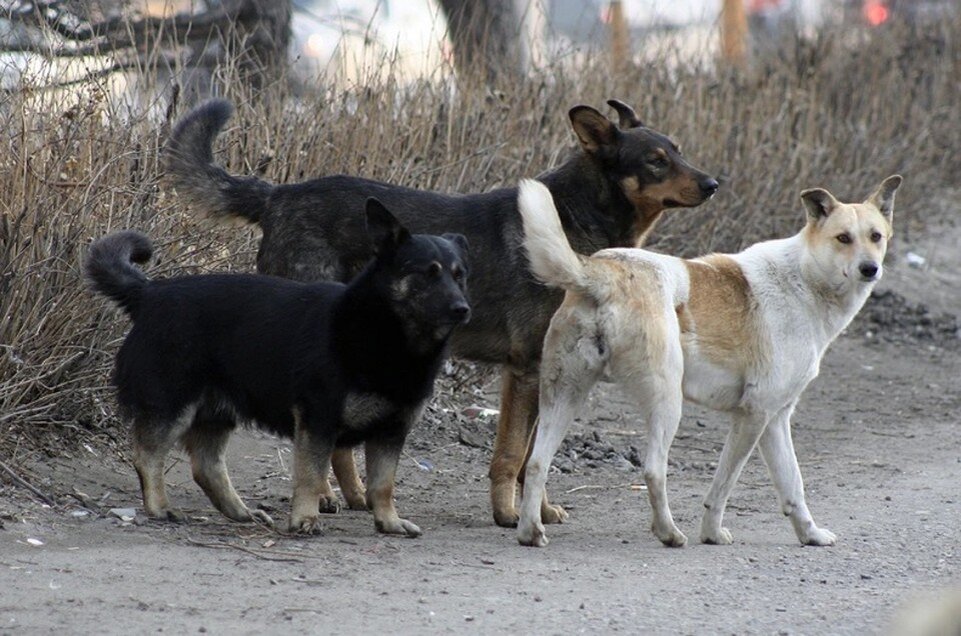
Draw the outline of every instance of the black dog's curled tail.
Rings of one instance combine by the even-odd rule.
[[[128,230],[114,233],[96,241],[91,245],[84,263],[84,273],[89,283],[94,290],[116,302],[122,309],[132,316],[139,305],[143,289],[148,283],[146,275],[132,264],[146,264],[153,252],[152,242],[145,235],[136,231]]]
[[[215,165],[212,150],[213,142],[233,113],[233,108],[229,101],[221,99],[210,99],[193,108],[176,125],[165,148],[165,167],[179,195],[206,215],[221,220],[233,218],[249,223],[258,223],[266,210],[267,199],[274,187],[270,184],[255,177],[236,177],[229,174],[220,166]]]

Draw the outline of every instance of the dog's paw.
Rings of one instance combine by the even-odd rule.
[[[382,521],[375,521],[375,527],[379,533],[403,535],[409,538],[415,538],[421,536],[422,530],[415,524],[405,519],[399,518],[394,520]]]
[[[652,525],[652,531],[657,538],[667,547],[683,547],[687,542],[687,537],[672,523],[663,527],[662,528],[655,521]]]
[[[832,546],[836,544],[837,538],[835,534],[828,530],[821,528],[814,528],[806,533],[805,537],[801,537],[801,542],[803,545],[814,546]]]
[[[543,524],[557,524],[562,523],[569,518],[569,514],[559,505],[548,504],[543,506],[541,510],[541,519]]]
[[[713,545],[729,545],[733,543],[733,535],[727,528],[721,527],[711,531],[702,529],[701,536],[702,543]]]
[[[250,510],[250,516],[252,521],[265,525],[269,527],[274,527],[275,523],[268,513],[262,510],[258,509]]]
[[[520,544],[524,546],[537,547],[546,547],[549,541],[545,533],[544,525],[540,522],[533,523],[524,523],[518,526],[517,538]]]
[[[165,508],[163,509],[152,513],[148,511],[147,514],[149,518],[156,521],[177,523],[182,524],[187,523],[187,517],[185,513],[178,509],[170,508]]]
[[[337,514],[340,510],[340,503],[335,495],[321,495],[319,499],[319,512],[325,514]]]
[[[288,528],[289,532],[302,535],[317,535],[322,534],[322,527],[319,517],[315,515],[311,515],[300,519],[291,519],[290,523]]]
[[[343,493],[347,502],[349,509],[366,511],[370,509],[367,502],[365,493],[362,491],[358,493],[349,493],[345,492]]]
[[[494,510],[493,514],[496,525],[501,527],[512,528],[517,527],[519,519],[519,514],[515,507],[504,510]]]

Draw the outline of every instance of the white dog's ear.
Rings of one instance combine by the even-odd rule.
[[[889,223],[892,221],[895,198],[895,194],[904,179],[899,175],[893,175],[888,177],[882,182],[878,188],[864,203],[874,205],[885,217]]]
[[[825,189],[819,188],[814,188],[802,191],[800,196],[807,210],[808,216],[811,221],[817,222],[827,217],[839,204],[835,197]]]

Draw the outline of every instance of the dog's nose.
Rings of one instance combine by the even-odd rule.
[[[470,307],[465,303],[459,303],[452,306],[450,310],[453,317],[462,322],[466,322],[470,316]]]
[[[861,274],[864,278],[869,280],[875,278],[878,272],[879,268],[877,264],[873,262],[864,262],[859,265],[859,270]]]
[[[701,181],[699,185],[702,193],[705,197],[709,197],[715,194],[719,188],[719,184],[717,180],[713,178],[708,178],[708,179]]]

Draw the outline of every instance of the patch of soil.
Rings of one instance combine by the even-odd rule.
[[[961,342],[961,324],[955,315],[945,312],[934,312],[924,303],[911,304],[904,296],[894,291],[888,290],[880,291],[874,290],[862,310],[849,327],[847,332],[860,335],[870,342],[880,341],[897,344],[922,344],[943,347],[957,347]]]

